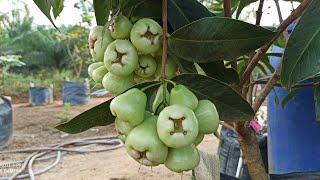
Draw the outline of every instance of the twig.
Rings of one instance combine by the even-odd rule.
[[[162,61],[161,78],[162,80],[166,78],[166,67],[168,52],[168,41],[167,37],[168,31],[168,5],[167,0],[163,0],[162,3],[162,12],[163,30],[163,46]]]
[[[257,112],[260,107],[266,98],[267,96],[276,84],[278,81],[280,77],[281,68],[281,64],[276,70],[273,75],[269,80],[264,88],[257,98],[255,100],[252,106],[254,112]]]
[[[279,0],[274,0],[276,6],[279,19],[279,22],[282,23],[283,21],[283,19],[281,9],[279,4]],[[288,41],[289,37],[289,35],[287,31],[285,31],[284,30],[283,35],[286,41]]]
[[[305,83],[301,84],[297,84],[293,86],[289,87],[291,88],[295,88],[306,87],[312,87],[317,85],[317,83]],[[250,84],[266,84],[270,81],[264,80],[259,80],[257,81],[256,81]],[[283,87],[281,84],[277,83],[273,86],[282,87]]]
[[[224,11],[225,17],[231,17],[232,16],[231,7],[231,0],[224,0],[223,7],[224,5]]]
[[[250,61],[241,79],[239,86],[239,88],[242,88],[244,84],[248,81],[253,70],[256,66],[259,61],[267,51],[269,48],[277,39],[286,29],[291,23],[302,15],[305,9],[309,6],[312,1],[313,0],[304,0],[295,11],[285,20],[281,24],[277,29],[276,33],[272,39],[266,44],[261,47],[253,57]]]
[[[279,4],[279,0],[274,0],[277,10],[279,19],[279,22],[282,23],[283,21],[283,19],[280,6]]]
[[[226,122],[220,122],[220,126],[221,125],[235,132],[237,132],[234,127]]]
[[[264,0],[260,0],[259,6],[257,11],[256,12],[256,25],[260,25],[261,20],[263,12],[263,10]]]

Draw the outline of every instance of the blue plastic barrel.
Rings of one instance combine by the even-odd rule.
[[[75,105],[86,104],[89,102],[90,98],[90,86],[88,82],[75,82],[65,81],[63,85],[63,102],[66,103],[70,103],[71,105]]]
[[[4,148],[7,143],[9,139],[12,134],[13,129],[13,125],[12,118],[13,118],[12,113],[12,108],[10,100],[7,99],[3,97],[0,97],[0,150]]]
[[[29,90],[29,102],[30,104],[35,106],[40,105],[44,105],[48,104],[53,103],[53,92],[52,88],[38,87],[30,87]]]
[[[275,87],[268,97],[268,150],[269,172],[271,174],[282,175],[286,175],[290,173],[298,173],[300,177],[305,176],[302,179],[308,178],[308,173],[320,171],[320,142],[318,139],[320,136],[320,124],[316,120],[314,95],[314,91],[312,87],[306,87],[296,96],[288,102],[284,108],[274,100],[279,97],[279,103],[287,96],[288,92],[283,88],[279,87]],[[281,59],[273,57],[270,59],[272,66],[277,67]],[[277,47],[273,47],[273,52],[281,52],[284,50]],[[298,176],[292,176],[293,179]],[[320,179],[320,175],[316,177]]]

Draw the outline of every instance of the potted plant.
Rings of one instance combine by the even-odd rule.
[[[12,133],[13,129],[13,124],[12,119],[13,121],[12,107],[10,97],[5,97],[4,94],[0,94],[0,150],[4,148],[10,137]],[[9,70],[13,67],[20,67],[25,65],[24,63],[20,61],[21,56],[15,55],[7,55],[3,56],[0,56],[0,91],[2,91],[1,88],[3,83],[5,83],[5,77]]]

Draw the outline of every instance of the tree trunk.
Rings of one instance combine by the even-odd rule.
[[[269,178],[262,160],[258,142],[254,132],[251,129],[245,122],[237,122],[236,125],[236,129],[239,135],[239,138],[238,138],[243,155],[243,157],[248,167],[249,173],[252,180],[268,180]]]

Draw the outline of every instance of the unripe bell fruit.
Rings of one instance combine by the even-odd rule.
[[[130,39],[133,44],[138,50],[144,54],[149,54],[157,52],[160,49],[162,41],[161,40],[162,34],[163,34],[161,26],[155,21],[151,19],[147,18],[143,18],[136,22],[132,28],[130,35]]]
[[[198,121],[199,127],[199,132],[202,133],[207,134],[216,132],[219,126],[219,116],[215,106],[211,101],[207,100],[200,100],[198,104],[198,106],[195,111],[194,111]]]
[[[194,140],[194,145],[197,146],[202,142],[204,138],[204,134],[200,133],[199,133],[195,141]]]
[[[198,151],[194,144],[184,147],[175,149],[176,148],[169,148],[169,151],[167,159],[165,163],[165,166],[169,169],[175,172],[179,173],[184,171],[188,171],[193,169],[198,166],[198,165],[200,161],[200,156]]]
[[[139,124],[144,120],[145,114],[146,105],[147,101],[147,97],[145,93],[140,90],[136,88],[133,88],[122,94],[116,97],[111,101],[110,105],[110,109],[113,115],[124,121],[128,122],[130,125],[135,126]]]
[[[157,116],[152,116],[145,119],[143,123],[137,126],[131,131],[127,137],[125,145],[127,151],[130,156],[143,165],[150,166],[155,166],[164,163],[167,157],[168,151],[168,147],[159,139],[156,128]]]
[[[198,104],[198,100],[194,93],[188,89],[188,88],[183,85],[177,85],[171,90],[170,97],[170,105],[178,104],[181,105],[185,106],[193,110],[194,110],[197,108]]]
[[[177,148],[185,146],[192,144],[195,140],[198,134],[198,123],[194,113],[190,108],[184,106],[178,105],[172,105],[165,108],[160,112],[157,123],[157,130],[160,138],[168,147]]]
[[[129,124],[129,123],[118,118],[116,118],[115,121],[115,126],[117,133],[118,131],[119,137],[124,143],[125,141],[125,140],[130,131],[135,127]]]
[[[108,71],[104,65],[102,66],[101,66],[96,69],[92,72],[92,79],[97,83],[101,84],[103,79],[103,78]]]
[[[168,60],[167,58],[165,73],[166,79],[170,79],[174,77],[175,76],[178,69],[178,67],[174,60],[169,56]],[[158,62],[157,70],[156,71],[154,76],[157,78],[160,78],[162,69],[162,65],[161,62]]]
[[[136,74],[141,77],[146,78],[153,76],[155,73],[157,68],[157,64],[155,59],[150,55],[143,55],[139,56],[139,61],[137,69],[135,71]]]
[[[137,52],[130,42],[127,40],[116,40],[110,44],[107,48],[105,52],[104,59],[105,66],[107,67],[108,71],[116,75],[121,76],[126,76],[132,73],[137,68],[138,64],[138,57]]]
[[[90,32],[88,40],[90,53],[96,62],[97,61],[103,61],[104,57],[104,53],[107,47],[113,40],[113,39],[110,34],[110,32],[108,29],[103,32],[103,26],[95,26]]]
[[[114,21],[111,26],[111,36],[115,39],[128,39],[130,37],[130,33],[133,25],[128,18],[122,15],[119,15]]]
[[[120,94],[131,87],[135,85],[134,79],[133,75],[123,76],[118,76],[113,74],[109,72],[103,77],[102,84],[105,89],[111,93]]]
[[[93,71],[99,67],[104,66],[104,63],[102,62],[97,62],[90,64],[88,67],[88,74],[91,78],[92,76]]]

